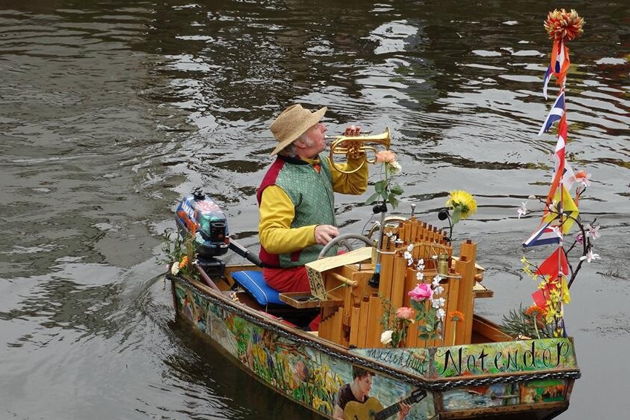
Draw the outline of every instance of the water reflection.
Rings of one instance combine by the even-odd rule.
[[[182,386],[187,388],[187,395],[191,400],[188,404],[192,410],[187,414],[195,418],[205,418],[219,415],[219,418],[234,419],[248,419],[271,418],[268,413],[273,413],[273,418],[290,418],[319,419],[310,411],[299,407],[283,398],[278,398],[276,393],[255,381],[248,374],[228,363],[222,362],[226,356],[215,350],[211,342],[195,332],[183,320],[177,320],[170,325],[183,349],[188,349],[177,354],[171,354],[164,361],[169,377],[173,376],[181,381]],[[212,389],[215,395],[207,397],[205,389]],[[190,384],[199,390],[191,393]]]
[[[403,168],[403,213],[415,202],[418,214],[433,224],[449,189],[468,189],[478,197],[480,211],[475,219],[459,224],[455,236],[492,237],[479,243],[488,284],[497,293],[492,305],[483,303],[479,311],[492,318],[528,299],[532,285],[519,277],[520,240],[530,234],[534,218],[516,219],[516,208],[527,195],[547,192],[554,136],[535,137],[550,102],[542,98],[541,87],[550,45],[541,26],[549,5],[540,1],[422,2],[304,1],[143,1],[77,2],[69,0],[19,2],[7,0],[0,12],[0,226],[0,328],[4,342],[0,403],[0,417],[107,418],[279,418],[309,415],[234,370],[179,324],[173,324],[168,291],[151,279],[162,270],[153,258],[159,251],[160,233],[172,225],[171,208],[178,197],[202,185],[227,212],[231,231],[251,249],[257,248],[255,190],[274,143],[267,128],[274,115],[290,102],[330,107],[326,122],[333,134],[350,122],[378,132],[390,126]],[[599,217],[604,236],[596,245],[604,260],[588,268],[573,290],[575,303],[566,310],[576,342],[584,377],[576,386],[569,418],[617,417],[625,399],[619,373],[600,362],[619,358],[614,349],[629,345],[623,322],[630,268],[623,245],[629,233],[627,169],[629,124],[627,33],[624,2],[597,3],[578,1],[574,5],[587,20],[585,37],[571,43],[573,65],[569,73],[570,157],[575,166],[592,172],[593,183],[582,202],[585,217]],[[340,197],[337,214],[344,230],[358,232],[372,213],[361,197]]]

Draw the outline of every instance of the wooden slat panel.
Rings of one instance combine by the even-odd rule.
[[[349,345],[359,347],[359,331],[360,325],[359,327],[360,315],[360,306],[353,306],[351,313],[350,328],[350,332]]]
[[[456,305],[456,298],[453,304],[453,299],[451,293],[451,279],[441,281],[441,285],[444,289],[442,296],[446,298],[446,303],[444,309],[447,314],[443,322],[443,326],[442,339],[436,344],[439,346],[449,345],[452,341],[453,333],[453,327],[452,323],[448,321],[448,317],[449,311],[453,311],[450,307]]]
[[[447,310],[447,323],[448,321],[448,316],[455,311],[459,311],[459,302],[460,278],[456,276],[456,272],[451,270],[453,277],[448,279],[449,287],[449,298]],[[463,324],[460,320],[456,325],[451,325],[451,329],[446,337],[446,345],[451,346],[458,342],[456,335],[463,336]]]
[[[367,330],[369,311],[369,302],[367,299],[362,301],[360,307],[359,324],[358,343],[358,347],[362,348],[366,347],[367,335]]]
[[[391,283],[392,283],[391,290],[390,299],[392,306],[394,310],[402,306],[404,297],[403,296],[405,284],[406,274],[407,261],[402,255],[397,255],[394,257],[393,272]]]
[[[458,300],[458,310],[462,312],[464,316],[462,336],[458,335],[457,344],[466,344],[470,343],[472,332],[472,320],[474,296],[473,297],[474,277],[474,261],[469,261],[466,257],[461,256],[459,261],[456,262],[456,270],[462,277],[460,281],[460,286]]]
[[[380,337],[383,330],[380,322],[383,312],[383,308],[381,300],[378,296],[371,296],[369,302],[369,310],[367,330],[368,330],[367,334],[368,338],[366,344],[369,347],[383,347],[380,341]]]
[[[369,286],[368,282],[373,277],[373,271],[359,271],[352,274],[352,280],[356,282],[357,286],[352,289],[352,305],[355,306],[360,305],[361,300],[368,298],[371,294],[376,293],[375,289]]]
[[[379,295],[387,299],[391,299],[391,285],[393,266],[393,261],[394,257],[393,254],[387,253],[383,253],[380,257],[381,269],[380,276],[379,291]]]
[[[343,345],[344,341],[342,324],[343,320],[343,311],[340,307],[333,316],[332,331],[332,341],[337,343]]]

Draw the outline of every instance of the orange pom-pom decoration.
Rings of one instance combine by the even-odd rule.
[[[180,261],[179,266],[181,268],[185,267],[189,262],[189,257],[187,256],[183,256],[182,260]]]
[[[561,41],[563,40],[570,41],[582,35],[583,31],[583,27],[585,23],[583,18],[579,17],[578,13],[573,8],[570,12],[566,12],[565,9],[556,9],[549,13],[544,23],[545,29],[549,35],[549,39]]]

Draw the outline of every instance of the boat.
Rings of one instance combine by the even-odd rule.
[[[209,340],[230,362],[279,394],[327,418],[362,419],[385,419],[400,414],[406,419],[465,419],[469,418],[550,419],[567,410],[574,382],[580,376],[573,339],[569,337],[538,338],[509,336],[496,324],[474,313],[475,300],[493,297],[493,292],[483,285],[484,270],[476,262],[476,244],[469,239],[457,245],[450,242],[445,232],[414,217],[385,219],[375,232],[382,240],[364,237],[365,246],[307,264],[312,293],[279,293],[265,285],[257,258],[230,237],[224,215],[212,200],[198,192],[182,200],[176,212],[179,229],[194,234],[181,237],[178,259],[168,274],[176,317]],[[432,298],[446,314],[441,320],[425,316],[424,321],[399,320],[397,343],[382,339],[388,325],[382,321],[397,308],[413,306],[433,315],[430,300],[414,301],[407,291],[415,286],[432,284],[437,294]],[[370,375],[369,398],[361,403],[347,403],[340,418],[336,405],[340,389],[366,372]],[[226,265],[219,257],[232,250],[251,261],[242,264]],[[309,330],[308,325],[317,316],[320,320],[317,330]]]

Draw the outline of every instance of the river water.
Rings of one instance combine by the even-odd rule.
[[[326,121],[331,134],[352,122],[376,133],[390,126],[404,172],[398,179],[405,191],[399,211],[408,214],[412,202],[422,219],[439,225],[435,213],[451,189],[464,189],[476,195],[478,214],[455,226],[455,240],[473,236],[479,243],[479,262],[487,268],[485,284],[495,291],[495,299],[478,301],[478,312],[498,322],[505,311],[528,302],[536,284],[520,273],[521,242],[536,228],[537,215],[517,219],[516,209],[531,194],[546,194],[555,143],[553,135],[536,136],[557,91],[546,102],[540,91],[551,45],[541,24],[552,5],[544,1],[315,1],[157,1],[0,0],[0,419],[263,419],[314,417],[251,380],[177,325],[163,278],[161,235],[173,226],[172,211],[177,198],[198,186],[211,193],[228,214],[231,231],[249,248],[256,250],[257,216],[254,192],[275,145],[267,126],[281,109],[295,101],[310,107],[329,106]],[[583,375],[574,388],[571,406],[561,419],[623,418],[630,408],[625,389],[630,370],[625,354],[630,350],[629,302],[630,168],[629,27],[627,2],[572,1],[562,7],[576,8],[587,21],[584,37],[570,43],[572,64],[567,83],[569,130],[568,154],[573,167],[592,173],[592,182],[580,204],[584,218],[600,222],[602,236],[594,244],[601,259],[586,265],[571,289],[573,302],[565,307],[568,330],[574,338]],[[345,232],[359,232],[372,213],[361,197],[337,196],[338,217]],[[535,249],[525,254],[540,263],[550,249]],[[371,181],[381,179],[373,169]]]

